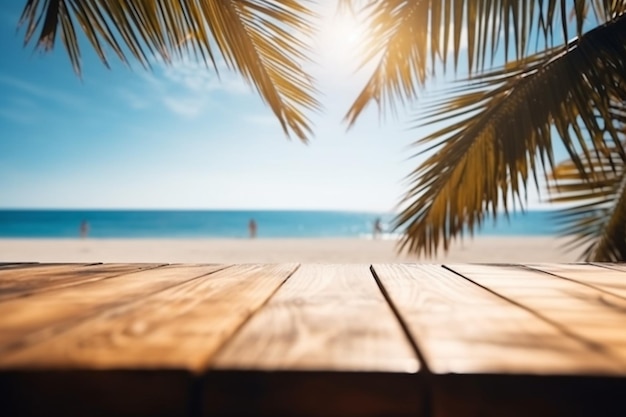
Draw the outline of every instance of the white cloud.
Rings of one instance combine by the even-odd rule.
[[[80,98],[62,91],[47,87],[42,86],[25,81],[15,77],[0,74],[0,83],[22,91],[36,97],[48,100],[55,101],[60,104],[76,107],[82,107],[85,105],[84,101]]]
[[[169,64],[162,64],[162,73],[169,81],[191,91],[200,92],[205,92],[224,91],[234,93],[245,93],[249,90],[236,74],[232,73],[223,65],[218,65],[219,77],[214,68],[195,61],[190,58],[184,58]]]
[[[251,94],[252,90],[239,75],[231,71],[223,64],[218,64],[219,76],[213,67],[205,65],[187,57],[167,64],[160,60],[153,62],[155,69],[152,73],[140,73],[144,82],[143,94],[126,89],[120,90],[119,94],[131,108],[138,109],[147,107],[153,102],[159,103],[174,114],[187,118],[194,118],[199,116],[208,108],[216,104],[214,98],[217,93],[237,95]]]

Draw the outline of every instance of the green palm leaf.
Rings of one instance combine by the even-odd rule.
[[[158,56],[168,63],[187,54],[191,54],[216,68],[215,61],[216,50],[222,56],[229,67],[236,70],[255,88],[277,117],[286,135],[292,133],[305,142],[310,135],[312,129],[305,113],[319,108],[312,79],[301,67],[309,50],[304,40],[312,31],[313,12],[297,0],[155,0],[147,1],[125,0],[27,0],[20,22],[26,25],[25,44],[29,43],[38,30],[36,46],[47,51],[54,47],[58,33],[76,72],[80,74],[81,58],[77,29],[81,30],[104,64],[108,65],[107,47],[126,64],[130,55],[149,68],[151,56]]]
[[[494,216],[501,207],[507,214],[509,198],[524,205],[527,182],[532,178],[537,186],[539,168],[553,167],[552,143],[553,137],[551,127],[555,127],[575,166],[585,173],[583,161],[592,161],[591,155],[604,152],[613,147],[623,154],[619,134],[612,126],[612,109],[609,97],[626,98],[626,17],[621,17],[569,43],[566,49],[558,48],[510,63],[504,68],[483,74],[454,90],[441,102],[432,104],[426,116],[426,124],[447,121],[448,125],[418,142],[421,146],[428,143],[435,152],[409,176],[412,186],[404,200],[406,207],[397,219],[397,227],[407,227],[400,246],[431,257],[441,245],[446,250],[452,240],[481,225],[490,210]]]

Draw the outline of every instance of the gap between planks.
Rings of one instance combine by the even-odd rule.
[[[285,282],[265,305],[222,346],[206,374],[202,407],[206,415],[254,415],[263,416],[286,415],[351,417],[362,416],[427,416],[427,389],[423,382],[423,373],[417,373],[421,365],[408,337],[377,284],[369,265],[320,265],[304,264]]]
[[[503,298],[525,309],[531,313],[549,323],[564,334],[585,344],[590,352],[606,357],[612,366],[607,370],[609,374],[622,375],[626,374],[626,334],[618,330],[626,327],[626,312],[623,299],[570,279],[564,279],[558,276],[534,270],[523,265],[479,265],[459,264],[446,267],[468,280]]]
[[[293,264],[275,265],[237,265],[218,270],[214,267],[207,273],[142,297],[132,302],[99,311],[55,337],[43,338],[29,347],[16,350],[0,359],[0,367],[19,368],[26,367],[64,369],[180,369],[201,373],[214,353],[289,277],[298,266]],[[152,277],[145,277],[146,281],[152,281]]]
[[[4,317],[0,324],[0,362],[10,352],[23,349],[42,340],[56,336],[92,317],[112,309],[178,285],[184,282],[195,279],[227,267],[218,265],[190,266],[171,265],[163,267],[130,273],[110,279],[92,282],[80,286],[68,287],[23,298],[0,302],[0,317]]]
[[[305,264],[279,289],[262,309],[244,325],[220,351],[215,360],[213,367],[219,369],[350,371],[416,372],[419,368],[419,362],[400,324],[380,290],[368,265],[321,265]]]
[[[48,265],[25,265],[18,268],[0,269],[0,301],[29,296],[36,294],[68,287],[116,277],[139,271],[165,266],[167,264],[52,264]]]
[[[603,292],[615,297],[619,297],[626,300],[626,269],[622,269],[618,267],[612,268],[594,264],[565,264],[541,263],[539,264],[524,264],[524,267],[533,270],[542,272],[592,288],[594,290]]]
[[[426,359],[428,365],[432,371],[439,374],[451,373],[495,373],[566,374],[611,374],[619,371],[614,360],[605,357],[579,340],[565,334],[551,323],[519,305],[498,295],[468,279],[464,271],[459,275],[440,266],[426,265],[374,265],[374,270]]]

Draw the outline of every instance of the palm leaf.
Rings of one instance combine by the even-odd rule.
[[[498,50],[503,49],[505,62],[521,60],[529,55],[529,42],[534,39],[535,49],[565,44],[571,35],[582,36],[583,24],[591,19],[602,22],[608,21],[626,11],[626,1],[550,0],[390,0],[383,1],[371,0],[366,2],[361,11],[367,15],[371,32],[363,48],[365,52],[361,68],[372,62],[377,63],[373,73],[345,116],[346,120],[351,126],[367,106],[374,100],[384,112],[388,109],[395,111],[396,102],[403,103],[416,99],[420,88],[424,86],[429,74],[434,72],[438,64],[445,70],[448,66],[448,56],[451,51],[455,71],[458,65],[460,55],[466,51],[469,75],[483,71],[488,62],[494,59]],[[355,0],[341,0],[345,3],[353,4]],[[595,12],[589,17],[590,8]],[[514,49],[515,54],[510,54],[510,49]]]
[[[610,262],[623,261],[626,257],[626,171],[624,167],[626,160],[621,152],[615,152],[592,156],[590,160],[584,160],[583,165],[586,170],[593,170],[600,174],[590,178],[581,174],[580,169],[570,160],[558,165],[552,173],[552,178],[555,182],[550,185],[549,190],[553,195],[549,201],[556,203],[574,203],[572,207],[558,211],[556,216],[565,235],[576,235],[569,244],[573,246],[587,245],[584,255],[586,261]]]
[[[217,70],[215,54],[219,53],[230,68],[238,71],[258,92],[276,115],[286,135],[292,133],[305,142],[310,135],[311,129],[306,113],[319,108],[312,79],[300,66],[306,59],[309,48],[305,40],[312,30],[313,12],[297,0],[157,0],[147,1],[125,0],[27,0],[20,22],[26,26],[25,44],[31,42],[37,30],[36,47],[47,51],[54,47],[58,31],[75,71],[81,73],[81,57],[77,29],[81,30],[104,64],[108,66],[108,47],[124,63],[128,63],[128,56],[135,58],[145,67],[149,67],[151,57],[157,56],[167,63],[186,55],[191,54]]]
[[[511,63],[504,68],[486,73],[454,90],[443,101],[432,104],[426,116],[426,124],[445,121],[448,125],[418,142],[419,145],[429,144],[434,153],[408,177],[412,185],[403,202],[407,206],[396,220],[396,225],[406,229],[400,246],[431,257],[441,245],[446,251],[452,240],[479,227],[489,211],[495,216],[501,208],[507,214],[509,200],[524,205],[527,182],[532,178],[538,188],[538,171],[553,167],[552,143],[554,126],[574,163],[584,173],[583,159],[591,161],[591,155],[605,152],[610,148],[616,148],[620,154],[624,154],[618,132],[611,127],[613,114],[610,97],[626,99],[626,17],[621,17],[586,34],[568,45],[567,49],[554,49]]]

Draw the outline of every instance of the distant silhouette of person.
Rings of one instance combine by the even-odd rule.
[[[80,237],[82,238],[86,238],[88,235],[90,227],[88,222],[85,220],[83,220],[80,225]]]
[[[376,239],[382,234],[383,230],[381,220],[380,218],[376,218],[374,223],[373,232],[373,238]]]
[[[255,220],[254,219],[250,219],[248,226],[250,239],[251,238],[255,238],[257,234],[257,224]]]

